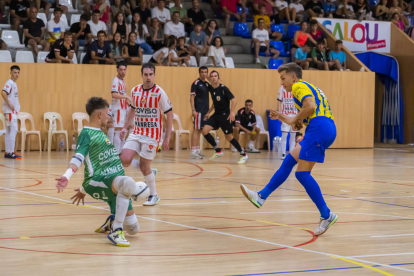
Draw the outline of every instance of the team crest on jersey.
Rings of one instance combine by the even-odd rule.
[[[221,97],[220,96],[216,96],[216,100],[219,101],[220,101]]]
[[[105,138],[107,145],[108,145],[112,144],[110,143],[109,139]]]
[[[149,149],[152,150],[154,146],[153,145],[149,145]]]
[[[7,86],[6,84],[6,88],[9,88],[8,84]]]
[[[144,97],[143,97],[141,101],[144,105],[147,99]]]
[[[113,85],[113,88],[117,87],[115,86],[117,85]]]

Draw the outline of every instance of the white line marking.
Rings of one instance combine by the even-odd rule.
[[[373,257],[390,256],[395,256],[406,255],[410,255],[414,254],[414,252],[410,252],[408,253],[400,253],[386,254],[370,255],[353,256],[349,256],[352,258],[358,258]]]
[[[369,215],[376,216],[389,217],[402,218],[412,220],[414,220],[414,218],[412,217],[408,217],[389,215],[374,214],[366,213],[360,213],[342,212],[335,212],[335,214],[343,214],[362,215]],[[274,212],[260,212],[242,213],[239,214],[259,214],[278,213],[320,213],[317,211],[276,211]]]
[[[371,238],[377,238],[390,237],[394,237],[409,236],[413,236],[414,234],[400,234],[398,235],[385,235],[375,236],[371,236]]]

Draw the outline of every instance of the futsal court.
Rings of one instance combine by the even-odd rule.
[[[66,169],[72,153],[51,152],[51,154],[34,152],[26,153],[23,160],[0,160],[0,275],[279,275],[414,275],[414,209],[413,148],[388,149],[328,150],[325,164],[317,164],[312,173],[320,185],[329,208],[339,216],[338,221],[321,237],[312,235],[319,222],[319,212],[292,173],[285,184],[270,196],[262,208],[257,209],[241,193],[239,184],[246,184],[248,188],[260,190],[268,181],[282,162],[275,153],[264,151],[259,154],[251,154],[245,165],[237,165],[238,154],[226,150],[224,156],[214,161],[207,160],[214,152],[205,149],[206,160],[189,160],[189,150],[160,152],[152,164],[160,171],[156,178],[157,190],[161,200],[155,207],[143,207],[143,197],[133,204],[140,226],[140,234],[126,237],[132,245],[128,248],[112,246],[106,235],[93,232],[105,221],[109,213],[107,204],[87,196],[84,207],[72,205],[70,199],[83,180],[83,169],[76,173],[63,193],[57,194],[56,180]],[[125,173],[136,181],[144,181],[141,173],[128,168]]]

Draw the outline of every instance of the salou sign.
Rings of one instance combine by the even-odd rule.
[[[345,47],[352,51],[372,51],[386,53],[390,53],[390,44],[391,22],[366,21],[348,20],[341,19],[317,18],[317,19],[326,29],[330,31],[337,40],[342,40]]]

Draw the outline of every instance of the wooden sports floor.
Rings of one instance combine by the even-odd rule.
[[[140,225],[140,234],[127,237],[132,247],[124,248],[112,246],[104,234],[93,233],[109,215],[106,204],[95,200],[88,196],[84,207],[69,204],[74,188],[80,187],[84,172],[79,172],[73,177],[64,193],[58,194],[55,188],[55,178],[64,172],[72,153],[26,153],[23,160],[0,159],[0,275],[254,275],[414,275],[414,149],[385,149],[327,150],[326,163],[315,166],[313,175],[319,183],[328,205],[339,217],[338,222],[319,238],[312,234],[319,221],[319,213],[292,172],[287,182],[270,197],[262,208],[258,209],[245,199],[240,190],[240,184],[246,184],[249,188],[261,190],[282,162],[272,153],[250,154],[250,158],[245,165],[236,165],[238,154],[225,151],[225,155],[217,161],[188,159],[189,150],[164,152],[157,155],[153,165],[160,170],[156,178],[160,203],[153,207],[142,207],[142,200],[133,203]],[[126,173],[137,181],[143,181],[142,174],[128,168]],[[214,152],[206,149],[205,153],[209,158]]]

